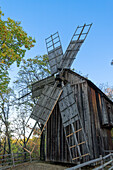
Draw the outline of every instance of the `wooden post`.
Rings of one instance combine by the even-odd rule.
[[[45,135],[44,130],[43,132],[40,139],[40,159],[41,161],[45,161]],[[43,129],[43,125],[41,123],[41,131]]]
[[[77,162],[77,165],[80,165],[80,162]],[[81,168],[78,168],[78,170],[81,170]]]
[[[101,154],[100,156],[101,160],[102,170],[104,170],[103,163],[104,165],[103,159]]]
[[[14,156],[12,151],[12,157],[13,165],[15,168]]]
[[[110,158],[110,160],[112,160],[111,166],[113,166],[113,156],[111,152],[110,155],[111,153]]]

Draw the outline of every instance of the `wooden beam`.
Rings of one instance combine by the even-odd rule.
[[[89,153],[82,155],[79,157],[74,158],[71,160],[75,160],[80,158],[81,156],[81,158],[85,156],[90,155]]]
[[[82,128],[78,130],[73,133],[70,134],[66,136],[67,138],[73,135],[73,134],[78,132],[82,130]]]
[[[85,141],[82,142],[78,144],[79,145],[86,143]],[[72,148],[78,146],[76,145],[74,145],[69,148]]]

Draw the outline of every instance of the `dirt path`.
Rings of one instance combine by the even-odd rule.
[[[67,167],[62,166],[58,165],[49,164],[45,163],[31,162],[33,163],[24,163],[21,165],[19,165],[15,167],[8,169],[9,170],[63,170],[67,168]]]

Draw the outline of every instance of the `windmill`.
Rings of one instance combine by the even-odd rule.
[[[83,126],[79,113],[77,106],[77,104],[74,98],[74,96],[72,88],[69,82],[66,80],[64,75],[65,69],[70,69],[71,66],[81,46],[85,40],[92,25],[93,24],[87,24],[89,25],[84,24],[83,26],[78,26],[75,31],[69,44],[65,53],[63,55],[63,52],[58,32],[57,32],[46,39],[46,45],[49,58],[49,63],[51,71],[51,76],[47,78],[36,83],[36,88],[39,88],[38,93],[37,95],[34,88],[32,91],[36,96],[40,96],[36,105],[33,110],[33,111],[30,116],[30,117],[36,121],[36,122],[33,129],[34,129],[37,123],[40,123],[44,125],[44,126],[39,136],[40,137],[41,136],[43,131],[46,126],[49,119],[54,109],[56,104],[58,103],[62,119],[62,123],[64,128],[65,137],[67,142],[68,147],[71,160],[73,161],[79,158],[81,159],[86,156],[90,155],[90,153]],[[79,143],[78,144],[77,134],[82,131],[83,138],[84,140]],[[86,149],[86,153],[82,154],[79,146],[83,144],[85,144]],[[81,128],[77,129],[75,129],[73,124],[77,121],[80,124]],[[68,134],[67,127],[70,126],[71,130],[71,134]],[[27,140],[28,141],[32,133],[32,130]],[[35,143],[34,146],[31,152],[29,153],[32,153],[35,147]],[[77,151],[77,155],[76,156],[75,151]]]

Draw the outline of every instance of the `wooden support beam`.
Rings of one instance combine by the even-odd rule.
[[[28,125],[26,127],[32,130],[33,129],[33,131],[35,131],[39,136],[40,134],[37,130],[32,128]]]
[[[30,153],[31,156],[31,152],[25,148],[23,149],[25,150],[29,153]]]
[[[86,154],[80,156],[80,157],[76,157],[71,160],[74,160],[79,159],[81,157],[81,158],[91,154],[88,153]]]
[[[82,142],[78,144],[79,145],[86,143],[85,141]],[[77,145],[72,145],[74,146],[70,146],[70,148],[76,147]]]
[[[78,132],[82,130],[82,128],[78,130],[73,133],[70,134],[66,136],[67,138],[73,135],[73,134]]]

